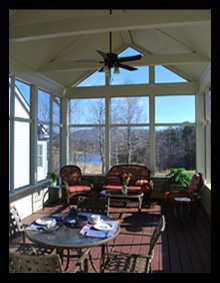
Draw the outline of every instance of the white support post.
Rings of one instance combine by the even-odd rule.
[[[50,122],[49,130],[50,134],[50,145],[49,162],[48,171],[51,172],[53,172],[53,95],[54,94],[50,93]]]
[[[155,70],[154,72],[155,68],[154,66],[149,66],[149,84],[154,84],[155,82]]]
[[[156,168],[156,157],[155,159],[156,153],[156,148],[155,141],[156,143],[155,134],[155,98],[154,96],[150,96],[149,98],[150,102],[150,128],[149,132],[150,146],[150,164],[151,176],[155,176]]]
[[[110,143],[110,99],[111,98],[107,97],[105,99],[105,121],[106,125],[105,130],[105,171],[106,173],[109,172],[110,166],[111,148]]]
[[[36,185],[37,181],[37,152],[38,126],[38,97],[37,93],[38,91],[37,86],[33,85],[31,85],[31,103],[30,118],[31,118],[33,122],[30,125],[30,184],[32,185]]]
[[[204,93],[197,93],[196,96],[196,114],[197,120],[196,143],[196,171],[199,172],[206,174],[205,173],[205,107],[204,103],[205,101],[204,97]]]
[[[10,114],[11,118],[10,125],[10,140],[9,147],[10,145],[9,152],[10,157],[9,166],[9,187],[10,185],[9,189],[10,193],[13,193],[14,191],[14,122],[15,104],[15,77],[13,76],[11,76],[11,86],[10,105]]]
[[[105,132],[105,171],[106,173],[109,172],[110,166],[111,148],[110,138],[110,100],[109,96],[106,96],[105,99],[105,125],[106,123]],[[106,86],[110,85],[111,77],[111,75],[106,76]]]
[[[69,131],[68,127],[69,123],[69,100],[66,98],[62,98],[61,101],[61,125],[62,123],[61,131],[60,150],[60,168],[61,168],[66,165],[69,164]]]
[[[209,93],[209,89],[208,87],[205,91],[205,103],[206,125],[206,145],[205,144],[206,148],[206,172],[205,172],[207,183],[210,184],[211,182],[211,124],[210,107],[210,100]]]

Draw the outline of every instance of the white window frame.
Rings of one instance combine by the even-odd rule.
[[[200,153],[204,151],[205,144],[198,146],[199,137],[202,133],[200,127],[201,122],[199,117],[202,115],[200,110],[204,108],[204,102],[201,103],[201,93],[197,92],[198,87],[197,82],[193,82],[173,84],[172,83],[158,84],[154,84],[154,66],[149,66],[149,84],[143,85],[133,85],[125,86],[121,85],[113,86],[109,86],[109,77],[106,76],[106,85],[103,87],[94,87],[90,88],[86,87],[66,89],[65,97],[60,97],[61,100],[60,123],[53,123],[53,110],[52,103],[54,94],[36,85],[31,85],[31,110],[30,119],[15,117],[14,112],[15,102],[14,104],[15,92],[15,79],[28,83],[21,79],[11,75],[10,116],[9,114],[10,132],[10,143],[9,172],[10,170],[9,191],[11,195],[15,192],[14,187],[14,121],[21,121],[30,123],[31,130],[30,134],[31,138],[30,145],[30,186],[25,187],[24,189],[38,185],[37,178],[37,131],[38,123],[49,125],[50,129],[50,141],[52,141],[53,133],[52,129],[54,125],[60,127],[60,168],[69,163],[69,128],[72,126],[76,127],[77,125],[69,125],[69,103],[71,98],[105,98],[105,111],[106,109],[105,125],[79,125],[77,127],[105,126],[106,160],[106,173],[110,168],[110,130],[112,126],[110,119],[110,103],[111,97],[136,96],[149,96],[149,111],[150,119],[148,124],[144,124],[144,126],[149,126],[150,140],[150,162],[151,176],[155,176],[156,161],[155,158],[155,126],[178,126],[181,124],[155,124],[155,96],[162,95],[196,95],[196,106],[197,118],[195,123],[185,124],[180,125],[191,125],[196,126],[197,137],[196,144],[196,155],[197,165],[196,169],[206,173],[208,180],[211,174],[209,167],[211,161],[210,148],[206,150],[206,168],[206,172],[200,167],[201,162]],[[38,121],[37,117],[38,109],[38,96],[37,97],[38,88],[50,94],[50,122]],[[202,119],[206,121],[206,143],[210,143],[210,136],[211,122],[207,119]],[[206,104],[206,118],[209,114],[209,104]],[[49,170],[53,172],[53,164],[49,163]],[[205,95],[207,101],[208,99],[208,88]],[[52,145],[51,147],[50,160],[52,160]],[[125,126],[142,126],[138,124],[130,125]],[[114,87],[114,94],[111,92]],[[204,156],[203,162],[205,162]]]
[[[43,165],[43,145],[42,144],[38,144],[37,147],[37,167],[41,167],[42,169]],[[40,165],[38,164],[38,160],[40,160]],[[39,148],[41,152],[40,154],[39,152]]]

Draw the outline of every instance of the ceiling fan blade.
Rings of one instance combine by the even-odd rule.
[[[142,57],[142,55],[134,55],[136,56],[122,57],[120,58],[119,56],[117,59],[118,62],[123,62],[136,60],[140,60]]]
[[[116,65],[121,68],[123,68],[130,71],[134,71],[138,69],[137,68],[130,66],[119,63]]]
[[[99,50],[95,50],[105,59],[103,60],[110,61],[110,59],[107,54]]]

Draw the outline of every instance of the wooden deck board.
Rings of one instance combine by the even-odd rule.
[[[154,252],[154,257],[152,263],[152,273],[211,273],[211,220],[202,207],[198,206],[197,220],[196,225],[187,211],[187,206],[183,210],[184,213],[182,218],[176,218],[172,206],[168,210],[168,216],[165,229],[157,243]],[[137,213],[137,208],[127,207],[111,207],[109,216],[119,221],[121,227],[121,231],[126,232],[136,232],[140,234],[147,233],[152,233],[160,217],[164,210],[163,202],[153,201],[150,208],[144,207],[141,213]],[[119,235],[116,241],[115,250],[132,253],[145,254],[148,252],[150,238],[142,236]],[[29,224],[38,218],[54,213],[63,212],[68,211],[68,206],[55,205],[46,206],[44,210],[40,210],[23,220],[24,224]],[[98,270],[99,268],[101,253],[101,247],[91,249],[92,258]],[[74,266],[76,259],[71,259],[68,271]],[[95,273],[90,263],[89,261],[89,273]],[[114,241],[110,241],[109,248],[111,249]],[[77,252],[71,251],[71,255]]]

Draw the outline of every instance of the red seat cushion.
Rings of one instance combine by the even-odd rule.
[[[194,200],[193,196],[185,193],[179,193],[165,192],[164,197],[165,201],[167,201],[167,203],[176,204],[174,203],[179,203],[179,201],[177,201],[173,198],[180,197],[187,197],[191,199],[191,202],[195,201]]]
[[[69,191],[70,193],[81,192],[90,191],[91,189],[91,187],[87,186],[77,185],[75,186],[69,186]]]
[[[147,186],[142,187],[140,186],[128,186],[128,190],[137,191],[147,192],[149,191],[149,187]],[[122,185],[119,186],[115,185],[108,185],[104,187],[104,190],[120,190],[122,189]]]

